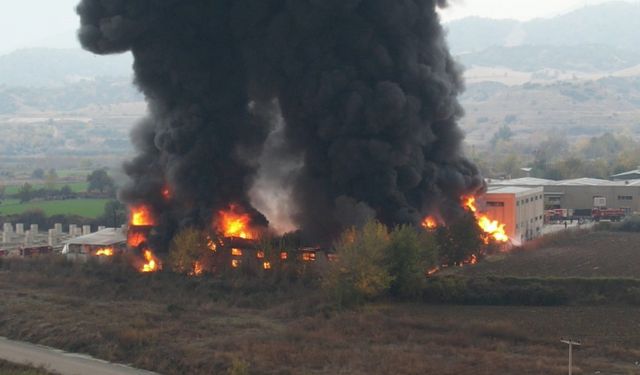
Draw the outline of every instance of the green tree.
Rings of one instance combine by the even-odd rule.
[[[459,264],[467,260],[473,255],[479,254],[483,248],[484,244],[481,230],[473,214],[468,211],[463,217],[447,226],[439,227],[437,231],[437,235],[440,254],[446,264],[451,265]]]
[[[202,262],[210,252],[207,243],[207,238],[203,231],[190,227],[181,230],[173,239],[170,245],[170,249],[168,262],[174,272],[183,273],[187,274],[193,272],[195,262]]]
[[[336,246],[337,260],[331,264],[324,281],[324,287],[341,307],[361,303],[367,300],[371,300],[384,294],[388,291],[393,279],[387,270],[386,261],[386,250],[390,242],[390,237],[386,226],[378,222],[369,222],[361,229],[352,228],[344,232]]]
[[[118,200],[111,200],[105,204],[104,212],[103,213],[99,220],[100,223],[104,225],[116,227],[126,223],[128,219],[127,210],[126,206]]]
[[[113,192],[115,189],[115,185],[113,179],[110,177],[105,169],[94,170],[87,178],[87,182],[89,183],[88,191],[98,191],[102,193],[109,192]]]
[[[55,169],[51,168],[48,172],[46,176],[46,180],[45,184],[48,189],[52,190],[54,189],[56,185],[58,180],[58,176]]]
[[[414,298],[420,294],[426,282],[425,272],[435,264],[438,252],[436,239],[433,234],[420,230],[408,225],[404,225],[395,228],[390,235],[390,242],[387,248],[386,255],[386,261],[388,272],[393,278],[390,287],[391,294],[403,298]]]
[[[45,171],[41,168],[36,168],[32,173],[32,178],[37,179],[43,179],[45,176]]]
[[[29,202],[33,197],[33,189],[31,184],[27,183],[25,183],[19,190],[17,194],[17,196],[21,203]]]

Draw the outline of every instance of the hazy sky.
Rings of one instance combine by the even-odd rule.
[[[32,47],[45,47],[66,48],[77,46],[74,36],[78,21],[74,9],[79,0],[0,0],[0,53],[5,53],[19,48]],[[449,20],[474,15],[497,18],[514,18],[523,20],[538,17],[553,16],[588,4],[599,3],[608,0],[449,0],[453,3],[450,8],[442,13],[444,19]]]

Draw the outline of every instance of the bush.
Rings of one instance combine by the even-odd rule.
[[[168,263],[173,271],[179,273],[190,273],[194,272],[194,266],[196,262],[202,262],[203,260],[210,251],[207,245],[207,240],[203,231],[193,228],[185,228],[176,235],[171,242]]]
[[[425,285],[426,280],[425,271],[434,265],[437,255],[437,245],[435,237],[429,233],[420,232],[411,226],[403,225],[394,229],[390,235],[390,242],[386,250],[386,262],[389,274],[393,276],[393,280],[390,286],[390,291],[392,295],[403,298],[414,298],[420,295]]]
[[[383,295],[388,291],[393,279],[387,270],[385,252],[390,243],[390,238],[387,228],[379,222],[369,222],[360,230],[353,228],[345,231],[336,245],[336,251],[338,258],[330,267],[324,281],[324,286],[339,306],[347,306],[374,299]]]

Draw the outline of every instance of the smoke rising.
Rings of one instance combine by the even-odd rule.
[[[101,54],[133,51],[136,83],[149,102],[150,114],[131,135],[139,156],[125,166],[132,183],[122,191],[122,198],[129,203],[146,202],[152,205],[168,237],[181,225],[208,225],[216,212],[234,202],[252,215],[254,225],[267,225],[265,217],[252,206],[249,192],[260,169],[261,181],[283,177],[281,166],[302,159],[302,165],[280,185],[291,189],[292,219],[310,239],[329,241],[344,227],[374,216],[387,224],[419,223],[426,214],[434,213],[449,221],[460,214],[459,196],[476,193],[485,187],[476,167],[464,157],[461,148],[463,135],[456,122],[464,114],[456,96],[464,89],[459,69],[449,53],[435,7],[446,5],[444,0],[165,0],[83,0],[77,8],[82,21],[78,39],[87,50]],[[280,131],[280,146],[263,148],[270,133]],[[170,185],[173,197],[168,203],[161,197],[162,186]],[[280,115],[285,128],[275,129]]]

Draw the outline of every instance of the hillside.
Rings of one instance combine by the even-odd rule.
[[[593,44],[603,45],[626,50],[638,50],[640,47],[637,42],[640,38],[640,30],[637,26],[637,21],[640,17],[640,3],[633,3],[621,1],[615,1],[586,7],[556,17],[545,19],[537,19],[526,22],[522,22],[510,20],[497,20],[474,17],[453,21],[447,24],[449,42],[454,54],[481,51],[494,46],[507,47],[530,45],[572,46]]]
[[[132,75],[132,57],[128,54],[109,56],[98,56],[79,49],[55,49],[35,48],[19,50],[6,55],[0,56],[0,86],[37,87],[44,87],[59,86],[76,82],[80,80],[89,80],[104,76],[109,77],[122,77],[127,78]]]
[[[498,20],[473,17],[451,22],[446,25],[448,32],[448,41],[454,55],[468,68],[479,67],[501,67],[524,72],[533,72],[547,69],[566,70],[574,72],[612,72],[640,65],[640,46],[636,43],[640,38],[640,30],[637,26],[637,21],[640,17],[640,3],[616,1],[593,6],[585,7],[560,16],[523,22],[511,20]]]

